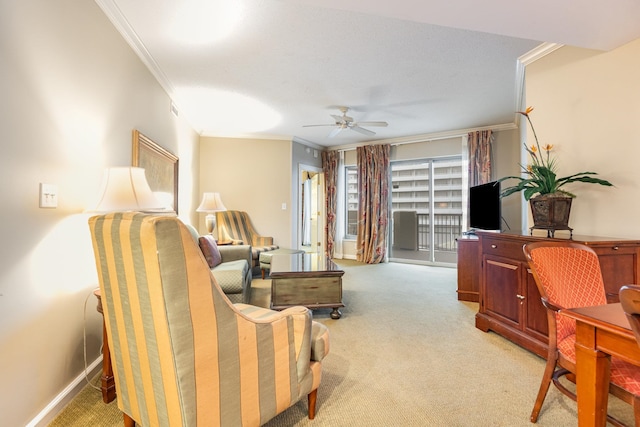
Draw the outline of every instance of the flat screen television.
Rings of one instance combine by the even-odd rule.
[[[470,187],[469,196],[469,225],[472,230],[479,229],[477,230],[501,231],[501,214],[500,183],[496,181]]]

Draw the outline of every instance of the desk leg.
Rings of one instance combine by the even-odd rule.
[[[583,427],[604,427],[606,422],[610,374],[610,356],[595,349],[595,328],[590,325],[582,324],[578,321],[576,332],[576,374],[578,416],[578,426]]]

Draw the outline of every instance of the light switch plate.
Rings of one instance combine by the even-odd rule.
[[[56,208],[58,204],[58,189],[57,185],[40,183],[39,208]]]

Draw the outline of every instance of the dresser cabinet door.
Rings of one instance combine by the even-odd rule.
[[[484,312],[488,315],[495,317],[515,327],[519,327],[520,321],[521,305],[519,295],[519,287],[522,268],[522,264],[505,258],[486,256],[484,260],[484,295],[482,300],[484,305]]]
[[[638,247],[619,245],[613,245],[593,247],[594,250],[598,255],[608,300],[609,303],[615,302],[619,302],[618,293],[621,286],[629,284],[638,284]]]

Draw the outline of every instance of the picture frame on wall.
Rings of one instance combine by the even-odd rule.
[[[144,168],[147,180],[151,189],[159,200],[166,203],[167,209],[172,211],[178,214],[178,174],[179,160],[177,156],[159,145],[149,138],[137,130],[133,130],[133,145],[132,166]]]

